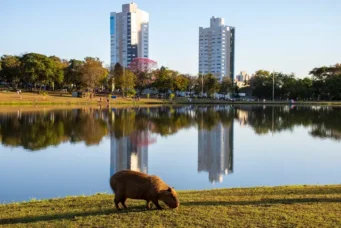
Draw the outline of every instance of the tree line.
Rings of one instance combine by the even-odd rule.
[[[34,53],[28,53],[21,56],[7,55],[1,56],[0,63],[0,81],[9,85],[15,89],[19,88],[52,89],[58,88],[85,89],[93,89],[99,86],[105,85],[108,75],[108,71],[103,65],[99,58],[86,57],[83,61],[72,59],[68,61],[55,56],[50,56]]]
[[[279,72],[271,72],[264,70],[260,70],[256,71],[250,82],[251,87],[253,92],[253,96],[263,99],[271,99],[274,85],[274,94],[276,100],[284,100],[288,99],[303,100],[341,100],[341,64],[336,64],[331,66],[324,66],[312,69],[309,73],[312,77],[296,78],[294,74],[286,74]]]
[[[0,59],[0,82],[9,86],[14,89],[23,88],[29,88],[49,90],[67,88],[71,91],[76,90],[93,90],[96,88],[104,88],[111,92],[118,89],[124,96],[134,94],[137,92],[141,93],[145,89],[149,89],[153,88],[162,93],[173,93],[176,91],[189,91],[198,93],[202,92],[211,94],[216,92],[227,93],[232,91],[233,83],[227,76],[220,84],[215,76],[209,74],[197,77],[186,74],[182,74],[174,70],[163,67],[157,68],[157,63],[151,60],[136,58],[128,67],[124,68],[118,63],[111,67],[104,67],[102,62],[99,58],[87,57],[83,60],[78,60],[74,59],[68,60],[62,59],[56,56],[48,56],[36,53],[27,53],[20,56],[12,55],[3,55]]]
[[[328,67],[324,66],[312,69],[309,73],[312,77],[298,78],[293,74],[287,74],[280,72],[272,72],[264,70],[257,70],[252,78],[244,84],[252,90],[252,96],[261,99],[272,99],[274,88],[274,95],[276,100],[285,100],[289,99],[302,100],[341,100],[341,64],[336,64]],[[145,77],[138,77],[141,79],[136,81],[136,75],[141,75],[141,72],[132,72],[128,70],[124,75],[124,69],[118,62],[112,70],[110,74],[113,81],[117,87],[123,91],[134,91],[134,89],[156,88],[161,93],[180,91],[188,91],[197,94],[205,93],[210,96],[216,93],[225,94],[231,93],[234,96],[238,96],[240,90],[230,77],[223,77],[221,83],[213,74],[209,74],[196,76],[185,75],[173,70],[163,67],[148,72],[150,73],[142,73]],[[144,83],[143,79],[148,79],[148,83]]]
[[[145,89],[155,89],[161,93],[173,93],[177,91],[186,91],[198,94],[205,93],[212,96],[215,93],[226,94],[230,93],[238,95],[239,89],[229,77],[224,77],[221,82],[212,74],[193,76],[175,71],[162,66],[159,69],[156,62],[145,58],[136,58],[128,67],[124,68],[118,63],[111,67],[104,67],[102,62],[99,58],[87,57],[83,60],[77,60],[75,59],[67,60],[54,56],[47,56],[35,53],[28,53],[20,56],[10,55],[3,55],[0,59],[0,82],[10,85],[13,89],[22,88],[30,88],[50,90],[66,88],[70,91],[77,90],[93,90],[97,88],[107,89],[108,92],[118,91],[124,96],[128,96],[140,93]],[[331,66],[324,66],[312,69],[310,72],[311,77],[300,78],[296,78],[294,74],[287,74],[280,72],[271,72],[264,70],[257,70],[254,75],[246,84],[250,86],[253,96],[260,99],[271,99],[274,85],[275,97],[276,100],[284,100],[288,99],[303,100],[341,100],[341,64],[336,64]]]
[[[199,94],[203,92],[211,95],[218,92],[224,94],[229,93],[233,91],[233,85],[232,80],[228,77],[223,78],[222,82],[218,81],[217,77],[211,74],[201,75],[198,77],[179,73],[178,71],[172,70],[162,66],[160,68],[148,69],[149,70],[133,69],[129,68],[125,69],[118,63],[111,69],[109,75],[109,80],[115,89],[119,89],[122,93],[122,95],[134,93],[143,91],[145,89],[149,89],[153,88],[162,93],[170,93],[187,91]]]

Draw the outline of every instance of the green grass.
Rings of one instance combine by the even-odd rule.
[[[100,95],[97,97],[92,99],[84,98],[74,98],[69,94],[65,94],[61,97],[59,92],[52,92],[50,91],[48,95],[44,96],[40,94],[34,93],[25,92],[19,95],[13,92],[0,92],[0,106],[31,106],[33,105],[38,106],[47,105],[51,106],[70,105],[100,105],[104,106],[108,105],[106,101],[107,97]],[[287,105],[290,103],[287,101],[274,101],[276,102],[268,101],[264,102],[260,101],[246,102],[248,101],[238,101],[232,102],[219,100],[205,99],[193,99],[189,102],[187,98],[180,98],[178,97],[173,100],[163,99],[149,98],[151,99],[142,98],[138,101],[127,98],[118,97],[117,99],[110,99],[110,105],[115,106],[129,105],[133,106],[138,105],[160,105],[183,104],[234,104],[261,105]],[[334,106],[341,105],[341,101],[297,101],[292,105],[332,105]],[[98,102],[100,96],[106,100]]]
[[[207,191],[182,191],[178,193],[180,200],[180,207],[174,210],[170,209],[158,210],[145,210],[145,201],[127,200],[128,210],[117,211],[113,204],[113,194],[99,194],[91,196],[71,197],[39,201],[33,200],[29,202],[0,205],[0,224],[5,226],[30,227],[305,227],[341,227],[341,184],[331,186],[301,186],[279,187],[245,188],[211,190]]]

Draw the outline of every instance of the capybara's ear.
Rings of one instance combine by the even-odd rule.
[[[173,187],[172,187],[173,189],[175,188]]]
[[[170,187],[169,186],[168,190],[170,193],[172,191]]]

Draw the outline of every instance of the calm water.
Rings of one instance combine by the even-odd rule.
[[[131,169],[158,175],[176,189],[203,189],[233,187],[286,185],[293,184],[341,184],[341,108],[337,107],[251,106],[187,106],[141,109],[82,109],[36,112],[16,112],[0,113],[0,202],[23,201],[32,198],[40,199],[73,195],[87,195],[99,192],[111,192],[108,180],[113,173],[123,169]]]

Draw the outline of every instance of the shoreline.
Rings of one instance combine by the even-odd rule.
[[[118,226],[131,227],[144,225],[149,227],[160,226],[192,227],[205,226],[244,227],[252,225],[259,227],[298,226],[302,227],[321,226],[335,227],[341,224],[341,185],[296,185],[292,186],[233,188],[192,191],[178,191],[180,202],[180,208],[173,210],[169,209],[161,210],[145,210],[145,200],[127,200],[128,210],[116,211],[113,202],[113,194],[97,194],[89,196],[76,196],[42,200],[32,200],[28,202],[0,204],[0,224],[11,226],[28,226],[32,227],[51,226],[109,226]]]
[[[195,104],[202,105],[220,104],[233,105],[289,105],[296,106],[300,105],[300,106],[304,105],[309,106],[315,105],[330,106],[341,106],[341,101],[327,101],[305,102],[306,101],[301,102],[297,102],[293,103],[276,101],[274,102],[271,101],[267,102],[254,102],[240,101],[232,102],[226,101],[206,100],[200,101],[202,100],[196,100],[191,102],[181,101],[174,100],[174,101],[165,100],[161,100],[157,101],[153,100],[154,101],[121,101],[117,102],[113,101],[109,103],[103,102],[88,101],[70,102],[53,102],[55,101],[47,102],[42,101],[36,102],[24,102],[26,101],[20,102],[14,101],[0,102],[0,107],[17,106],[58,106],[62,105],[69,106],[75,105],[80,106],[109,106],[107,105],[114,106],[120,106],[127,105],[131,106],[150,105],[197,105]]]
[[[293,103],[286,101],[237,101],[228,101],[205,99],[193,99],[190,101],[186,98],[180,98],[178,97],[173,100],[160,99],[156,98],[142,98],[139,100],[134,100],[130,98],[125,98],[119,97],[116,99],[110,99],[109,104],[107,101],[107,97],[99,95],[92,99],[70,97],[72,96],[64,93],[61,97],[57,94],[45,95],[41,95],[34,93],[23,93],[19,95],[12,92],[8,92],[6,93],[0,93],[0,107],[19,106],[70,106],[74,105],[83,106],[110,106],[117,107],[126,105],[130,106],[153,105],[207,105],[211,104],[242,105],[298,105],[316,105],[341,106],[341,101],[297,101]],[[104,100],[99,101],[100,97]]]

